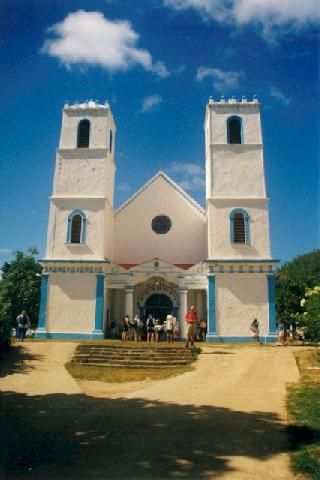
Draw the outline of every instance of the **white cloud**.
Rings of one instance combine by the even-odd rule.
[[[179,10],[194,9],[205,18],[228,23],[234,23],[238,25],[252,23],[259,24],[265,37],[269,38],[273,36],[275,32],[280,33],[280,31],[296,30],[320,21],[320,15],[319,0],[228,0],[163,0],[166,6]]]
[[[162,97],[159,95],[152,95],[144,98],[142,103],[142,107],[141,111],[144,112],[148,112],[158,105],[163,101]]]
[[[200,165],[195,163],[191,163],[173,162],[168,169],[168,174],[173,174],[177,179],[177,183],[184,189],[188,191],[192,191],[202,189],[205,187],[205,171]]]
[[[196,80],[201,81],[207,77],[211,77],[213,80],[213,87],[218,91],[222,91],[229,90],[232,88],[238,88],[240,78],[245,74],[242,72],[226,71],[220,70],[222,69],[203,67],[199,67],[197,71]]]
[[[270,96],[275,98],[285,105],[288,106],[290,105],[291,101],[291,99],[284,95],[278,88],[274,87],[269,87],[269,94]]]
[[[45,41],[42,51],[53,57],[57,58],[68,68],[77,64],[83,66],[99,66],[111,72],[124,71],[135,65],[141,65],[145,70],[163,78],[168,77],[169,73],[164,63],[158,61],[154,62],[148,50],[137,48],[139,36],[132,28],[131,24],[127,21],[114,21],[106,19],[101,12],[88,12],[81,10],[68,14],[63,21],[52,26],[48,31],[57,37]]]
[[[12,249],[4,248],[0,248],[0,254],[4,254],[11,253],[13,250]]]

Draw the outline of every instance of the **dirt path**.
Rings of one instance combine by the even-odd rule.
[[[32,453],[21,464],[21,469],[9,468],[12,445],[9,437],[6,458],[5,479],[24,472],[28,468],[33,478],[96,479],[166,479],[183,478],[187,479],[274,480],[289,480],[294,477],[289,473],[286,435],[285,392],[286,383],[297,381],[298,373],[292,350],[287,348],[246,346],[232,347],[205,347],[194,371],[179,376],[156,382],[149,381],[117,385],[110,385],[97,382],[81,382],[80,386],[69,376],[63,366],[75,345],[65,343],[31,343],[26,346],[25,372],[16,371],[0,379],[0,388],[4,392],[1,405],[2,412],[11,418],[22,439],[37,449],[37,459],[33,460]],[[28,409],[29,415],[21,418],[20,409]]]

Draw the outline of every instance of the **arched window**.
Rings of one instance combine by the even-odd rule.
[[[74,244],[75,243],[85,243],[86,237],[86,216],[82,211],[78,210],[73,210],[68,217],[67,238],[66,242]]]
[[[231,144],[239,144],[243,143],[242,134],[242,121],[240,117],[236,116],[233,116],[228,118],[227,123],[227,129],[228,143]]]
[[[230,214],[230,237],[231,243],[236,244],[250,244],[250,230],[249,225],[250,219],[249,214],[245,210],[241,209],[234,209]]]
[[[90,127],[90,123],[89,120],[85,119],[79,122],[78,129],[77,144],[77,148],[88,148],[89,146]]]

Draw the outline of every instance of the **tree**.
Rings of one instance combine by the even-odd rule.
[[[14,259],[10,262],[5,262],[2,268],[2,278],[0,282],[0,317],[3,322],[5,331],[7,335],[11,328],[16,326],[16,317],[23,309],[27,310],[33,328],[36,327],[38,320],[40,300],[41,274],[42,268],[40,264],[36,259],[38,252],[36,248],[31,248],[25,253],[18,251],[14,252]]]
[[[320,284],[320,249],[307,254],[295,257],[292,261],[285,263],[278,271],[276,275],[276,298],[277,318],[282,320],[287,326],[293,322],[294,314],[303,314],[303,307],[300,303],[307,289],[311,289]]]

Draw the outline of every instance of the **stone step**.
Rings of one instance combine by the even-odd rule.
[[[170,364],[166,363],[156,364],[152,363],[148,364],[144,363],[135,363],[103,362],[80,362],[79,364],[83,366],[109,367],[118,368],[130,368],[149,369],[153,368],[158,369],[169,368],[173,368],[181,366],[186,366],[190,365],[190,362],[178,363],[172,363]]]
[[[139,363],[152,363],[156,364],[160,363],[165,364],[176,362],[180,363],[182,362],[187,363],[191,363],[193,360],[193,358],[187,358],[181,359],[177,358],[168,360],[159,358],[153,359],[145,359],[122,357],[113,358],[94,356],[88,356],[86,357],[74,358],[71,360],[75,363],[79,363],[83,362],[87,363],[92,361],[101,362],[106,362]]]
[[[86,346],[82,346],[77,348],[78,351],[116,351],[139,352],[157,352],[157,353],[161,352],[174,354],[173,353],[181,352],[185,351],[185,348],[179,347],[180,348],[170,347],[135,347],[137,348],[131,347],[104,347]]]
[[[135,358],[164,358],[168,359],[173,358],[188,358],[193,357],[193,353],[190,351],[183,352],[176,354],[152,353],[148,352],[144,353],[138,352],[104,352],[95,351],[93,352],[76,352],[75,356],[79,357],[84,356],[93,355],[97,356],[101,356],[109,358],[123,357],[123,356]]]

